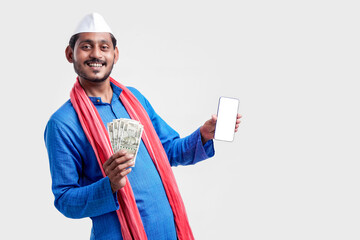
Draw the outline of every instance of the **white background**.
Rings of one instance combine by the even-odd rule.
[[[239,97],[243,121],[233,143],[215,142],[216,156],[195,166],[179,167],[174,169],[196,239],[204,240],[223,239],[259,240],[268,239],[360,239],[359,149],[360,137],[359,89],[360,43],[360,5],[358,1],[343,0],[261,1],[207,1],[203,0],[161,1],[24,1],[9,1],[0,7],[1,37],[1,180],[1,239],[89,239],[91,223],[89,219],[75,220],[66,218],[54,208],[47,154],[43,139],[44,128],[51,114],[67,100],[76,76],[71,65],[65,60],[64,49],[77,23],[86,14],[96,11],[103,15],[115,33],[119,43],[120,59],[111,76],[124,84],[136,87],[146,96],[160,115],[183,136],[191,133],[216,112],[218,97],[223,96]]]

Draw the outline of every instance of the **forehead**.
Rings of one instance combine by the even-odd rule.
[[[95,32],[97,33],[91,32],[88,32],[84,33],[80,33],[76,44],[79,44],[83,42],[95,42],[93,43],[100,42],[105,42],[111,44],[112,44],[110,33],[104,32]]]

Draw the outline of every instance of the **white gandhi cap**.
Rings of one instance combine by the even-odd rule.
[[[86,15],[79,23],[73,35],[84,32],[108,32],[112,34],[112,32],[110,28],[104,19],[100,14],[96,13],[93,13]]]

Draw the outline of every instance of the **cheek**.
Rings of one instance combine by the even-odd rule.
[[[86,60],[86,53],[85,53],[81,51],[75,51],[75,55],[74,53],[73,58],[76,62],[77,61],[83,62],[84,60],[85,58]]]
[[[115,55],[113,53],[111,56],[110,54],[107,58],[107,62],[110,64],[111,62],[111,64],[115,64],[117,60]]]

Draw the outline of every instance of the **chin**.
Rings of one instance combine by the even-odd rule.
[[[106,81],[109,77],[110,76],[113,65],[108,69],[102,69],[102,71],[89,71],[89,69],[80,68],[77,64],[74,64],[74,69],[78,76],[87,81],[95,83],[100,83]]]
[[[83,78],[86,80],[92,82],[103,82],[107,80],[109,76],[108,76],[101,78],[102,77],[90,78]]]
[[[102,75],[95,73],[97,72],[93,72],[89,74],[85,74],[84,72],[79,72],[78,75],[83,79],[90,82],[97,83],[103,82],[107,80],[109,78],[110,74],[111,73],[101,74]]]

